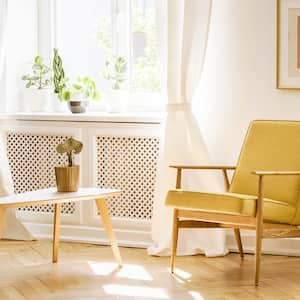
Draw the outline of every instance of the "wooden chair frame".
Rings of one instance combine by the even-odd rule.
[[[264,178],[267,176],[291,176],[300,175],[300,171],[253,171],[252,174],[258,176],[258,186],[257,201],[255,217],[202,211],[177,208],[174,209],[173,222],[173,230],[171,256],[170,268],[172,273],[174,272],[174,263],[176,254],[179,228],[233,228],[241,259],[243,259],[243,248],[240,233],[240,229],[255,230],[256,234],[255,261],[255,285],[259,285],[261,251],[263,238],[289,238],[300,237],[300,227],[286,224],[264,222],[263,217],[264,187]],[[230,187],[230,183],[227,171],[237,169],[233,166],[198,166],[176,165],[172,165],[169,167],[177,169],[176,185],[176,189],[181,189],[182,170],[221,170],[223,175],[225,190],[228,191]]]

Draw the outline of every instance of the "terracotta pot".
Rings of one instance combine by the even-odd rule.
[[[57,191],[60,192],[76,192],[78,189],[79,176],[80,168],[79,166],[74,166],[70,167],[66,166],[64,167],[55,167],[55,171],[57,187]]]

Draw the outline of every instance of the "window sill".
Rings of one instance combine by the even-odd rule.
[[[24,113],[0,114],[0,120],[13,120],[36,121],[62,121],[71,122],[94,122],[117,123],[146,123],[159,124],[163,121],[165,114],[161,112],[144,113],[140,112],[117,113],[95,112],[89,112],[81,114],[73,114],[69,112],[64,113]]]

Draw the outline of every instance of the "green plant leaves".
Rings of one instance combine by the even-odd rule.
[[[53,81],[54,88],[54,92],[58,94],[58,99],[67,101],[71,100],[72,96],[80,94],[84,99],[89,99],[98,100],[101,98],[101,94],[97,89],[96,84],[94,80],[87,76],[83,77],[78,77],[75,83],[71,84],[68,84],[68,78],[65,77],[64,70],[62,66],[62,59],[58,54],[58,50],[54,48],[54,55],[52,67],[53,67],[53,79],[50,75],[51,70],[48,66],[43,63],[43,58],[39,56],[34,57],[31,74],[26,74],[21,77],[24,82],[25,80],[25,87],[29,88],[33,87],[39,89],[43,89],[49,87]]]
[[[60,56],[58,54],[58,50],[54,48],[54,55],[53,64],[52,64],[54,76],[53,75],[54,92],[56,93],[60,93],[66,86],[66,81],[64,71],[62,64],[62,60]]]
[[[71,92],[68,90],[64,92],[63,96],[64,100],[69,101],[71,98]]]
[[[42,65],[43,59],[41,56],[36,56],[34,59],[34,64],[38,65]]]
[[[50,72],[51,70],[47,65],[43,64],[43,58],[40,56],[36,56],[33,61],[32,68],[32,74],[23,75],[21,78],[22,78],[22,80],[26,82],[25,87],[28,88],[34,87],[38,89],[43,89],[49,87],[51,84]]]
[[[82,88],[82,86],[78,84],[73,84],[73,88],[76,90],[81,90]]]

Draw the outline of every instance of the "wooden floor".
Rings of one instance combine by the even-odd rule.
[[[67,299],[71,300],[114,299],[123,300],[168,299],[177,300],[228,299],[232,300],[239,299],[245,300],[250,299],[300,299],[300,258],[263,255],[262,262],[262,277],[261,284],[258,288],[253,286],[253,274],[254,256],[246,255],[243,263],[237,254],[231,254],[225,257],[217,258],[206,258],[202,256],[180,257],[176,259],[176,276],[171,275],[168,270],[169,258],[163,257],[151,257],[147,255],[145,249],[121,248],[124,263],[124,267],[119,270],[114,262],[110,248],[103,246],[68,243],[61,243],[59,260],[58,264],[51,264],[51,243],[47,241],[29,242],[0,241],[0,300],[13,299],[63,300]]]

